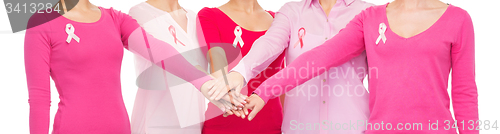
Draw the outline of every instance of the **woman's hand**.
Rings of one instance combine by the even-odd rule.
[[[244,96],[241,92],[244,86],[244,79],[242,75],[237,72],[232,72],[228,74],[217,79],[216,83],[212,89],[207,93],[211,95],[211,99],[218,100],[222,97],[227,94],[228,92],[231,97],[231,103],[232,103],[237,106],[242,106],[246,103],[245,99],[246,99],[246,92],[248,91],[242,91],[245,92]],[[229,92],[229,89],[233,89],[231,90]]]
[[[232,98],[232,102],[235,106],[236,105],[246,104],[247,95],[247,89],[245,88],[246,90],[242,91],[243,88],[245,83],[244,78],[240,73],[236,72],[229,72],[231,73],[227,74],[228,84],[229,88],[233,90],[234,91],[229,92],[229,94]],[[242,93],[243,91],[243,95]]]
[[[224,116],[226,117],[230,115],[235,114],[231,111],[238,109],[230,103],[230,97],[227,95],[223,96],[222,99],[217,101],[209,98],[210,96],[208,93],[208,92],[215,84],[215,80],[211,80],[206,82],[202,85],[200,90],[201,92],[209,101],[220,109],[224,112]]]
[[[248,109],[252,110],[250,114],[248,115],[248,119],[250,122],[263,107],[264,107],[265,103],[263,99],[261,98],[256,94],[252,94],[251,96],[246,99],[247,103],[244,108],[244,111],[246,111],[246,113],[249,113],[245,110],[247,109]]]

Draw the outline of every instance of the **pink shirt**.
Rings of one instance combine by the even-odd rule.
[[[317,68],[326,68],[338,66],[360,55],[366,50],[369,68],[370,112],[366,133],[372,134],[399,133],[432,133],[449,134],[456,133],[456,129],[446,130],[446,119],[452,126],[454,122],[449,109],[450,101],[447,91],[448,77],[452,68],[452,89],[451,94],[455,117],[459,131],[463,134],[478,134],[479,130],[473,130],[477,125],[474,121],[478,120],[478,111],[477,88],[475,82],[474,33],[472,22],[468,12],[451,4],[438,21],[425,31],[409,38],[404,38],[391,31],[388,24],[386,13],[386,4],[369,8],[358,15],[337,35],[320,46],[301,55],[292,63],[262,84],[275,85],[271,87],[260,86],[255,92],[265,100],[275,97],[284,92],[291,90],[296,86],[304,83],[325,71]],[[298,68],[303,68],[308,71],[297,72],[301,78],[287,77],[280,77]],[[438,122],[438,130],[432,130],[428,125]],[[411,123],[410,131],[403,127],[407,123]],[[391,131],[387,129],[391,123]],[[414,122],[418,125],[413,127]]]
[[[200,134],[205,110],[205,97],[198,91],[194,85],[170,73],[166,72],[159,67],[152,72],[153,73],[161,76],[165,82],[166,87],[162,90],[138,89],[134,105],[134,109],[131,118],[131,128],[133,134],[167,133],[186,134]],[[151,5],[146,2],[143,2],[130,9],[129,13],[141,26],[144,30],[158,39],[172,45],[177,51],[181,53],[184,58],[194,66],[199,64],[205,71],[208,65],[198,43],[196,33],[196,13],[190,10],[182,9],[186,11],[186,16],[180,16],[187,18],[187,31],[183,30],[170,14]],[[138,75],[149,69],[154,68],[149,60],[145,59],[141,55],[136,55],[135,59],[136,71]],[[174,63],[166,63],[165,66],[178,66]]]
[[[368,93],[363,85],[363,80],[366,75],[366,56],[363,54],[340,66],[329,70],[287,93],[285,101],[284,112],[284,119],[282,125],[282,131],[288,134],[310,133],[323,134],[354,133],[358,134],[364,132],[364,127],[358,127],[357,129],[343,130],[332,129],[327,131],[319,128],[308,130],[306,124],[313,124],[326,123],[341,124],[353,122],[360,120],[364,121],[368,119],[369,112],[368,107]],[[287,63],[290,63],[302,54],[322,44],[328,39],[332,37],[338,33],[340,29],[344,28],[348,22],[364,9],[373,5],[359,0],[338,0],[330,12],[329,16],[326,15],[317,0],[305,0],[298,2],[291,2],[284,5],[277,13],[272,25],[264,36],[255,41],[250,51],[232,71],[240,72],[247,81],[257,76],[261,71],[265,69],[284,51],[286,55]],[[261,87],[271,86],[269,84],[262,84]],[[265,99],[266,103],[270,99],[275,97],[270,97]],[[263,117],[256,116],[255,119]],[[334,94],[335,90],[339,90]],[[357,92],[358,96],[354,95]]]
[[[152,37],[141,29],[135,20],[123,13],[112,9],[101,8],[101,17],[97,22],[89,23],[82,23],[73,21],[61,16],[56,12],[45,14],[34,14],[30,19],[29,24],[31,28],[26,31],[25,46],[25,64],[29,95],[30,113],[30,134],[47,134],[49,130],[50,114],[50,76],[54,80],[60,99],[54,121],[53,134],[123,134],[130,133],[130,124],[122,97],[120,79],[121,64],[124,47],[129,50],[160,66],[164,63],[175,63],[179,66],[166,66],[162,68],[192,83],[198,88],[205,82],[211,78],[195,68],[184,59],[180,57],[178,52],[168,44]],[[66,29],[68,24],[72,25],[70,30]],[[68,38],[69,32],[79,38],[72,36]],[[49,22],[47,18],[55,18]]]

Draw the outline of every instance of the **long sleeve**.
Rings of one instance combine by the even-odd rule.
[[[225,49],[227,44],[222,43],[220,32],[220,30],[217,25],[216,18],[213,11],[209,8],[203,8],[198,14],[199,26],[198,33],[198,39],[200,43],[207,47],[207,50],[205,54],[210,64],[210,73],[215,77],[221,77],[222,74],[218,73],[213,73],[223,69],[225,74],[227,72],[228,64],[228,56],[231,59],[238,57],[239,56],[231,54],[239,54],[239,51],[232,51],[229,49]]]
[[[324,43],[324,44],[302,54],[286,67],[260,85],[273,85],[271,86],[261,86],[256,89],[255,93],[259,95],[266,103],[270,99],[277,97],[315,77],[325,72],[329,68],[338,66],[361,54],[365,50],[364,41],[363,22],[364,14],[360,13],[342,30],[335,36]]]
[[[196,19],[196,35],[198,43],[201,49],[202,53],[205,57],[206,59],[208,55],[207,56],[208,50],[208,44],[205,40],[204,34],[202,28],[199,16],[197,14]]]
[[[40,22],[47,22],[43,14],[36,14],[31,17],[28,25],[29,29],[27,29],[25,37],[24,53],[25,63],[25,68],[28,88],[29,96],[30,111],[29,118],[30,134],[49,134],[50,114],[50,61],[51,47],[47,33],[49,32],[48,24],[37,23]],[[32,26],[30,25],[43,24],[38,26]]]
[[[291,26],[289,18],[285,14],[290,11],[289,7],[285,4],[276,15],[271,26],[266,33],[254,42],[251,49],[247,54],[232,70],[241,74],[244,78],[247,83],[253,78],[266,69],[275,59],[279,57],[282,53],[288,46],[290,39],[290,33]]]
[[[478,96],[477,89],[475,81],[475,60],[474,37],[474,31],[472,21],[469,15],[465,14],[463,23],[461,31],[460,31],[456,42],[452,46],[451,54],[452,64],[452,89],[451,93],[454,112],[455,118],[458,122],[464,121],[465,126],[462,129],[462,125],[458,125],[460,134],[475,134],[480,132],[476,128],[478,125],[477,120],[479,119],[478,114]],[[473,127],[470,125],[474,125],[473,130],[468,130]],[[470,122],[468,121],[473,120]]]
[[[174,48],[170,45],[162,41],[155,38],[151,35],[145,32],[145,30],[140,27],[136,20],[129,16],[121,12],[115,11],[114,15],[117,26],[121,33],[122,41],[124,43],[124,47],[135,54],[139,55],[159,66],[163,69],[191,83],[198,89],[207,81],[212,79],[211,77],[202,71],[197,69],[192,65]]]
[[[203,41],[209,49],[210,47],[210,43],[222,43],[220,36],[219,30],[216,24],[216,20],[214,16],[213,15],[214,13],[208,8],[203,8],[198,14],[198,18],[199,22],[198,24],[202,30],[198,29],[198,32],[202,32],[200,33],[202,34],[198,33],[198,39],[201,45]]]

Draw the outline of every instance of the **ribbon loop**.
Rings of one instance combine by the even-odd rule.
[[[298,31],[298,33],[299,41],[298,41],[294,44],[294,48],[298,45],[300,44],[300,48],[302,48],[304,44],[303,41],[303,37],[304,37],[306,32],[305,28],[301,27]]]
[[[236,26],[235,31],[234,29],[235,38],[233,42],[233,47],[237,48],[236,47],[236,46],[239,42],[241,48],[242,46],[243,48],[244,43],[242,37],[241,38],[242,34],[242,30],[240,26]]]
[[[66,26],[65,30],[68,35],[67,40],[66,39],[67,43],[70,43],[72,39],[76,39],[74,40],[77,41],[79,44],[80,38],[74,33],[75,31],[75,29],[73,25],[69,23]]]
[[[168,27],[170,28],[168,28],[170,32],[174,39],[174,41],[177,45],[179,43],[184,46],[186,45],[180,41],[176,36],[176,31],[174,26],[172,25],[170,26]]]
[[[377,45],[380,41],[381,39],[384,43],[385,44],[387,39],[387,37],[386,39],[385,33],[387,29],[387,27],[385,23],[380,23],[379,28],[379,34],[380,34],[376,41],[376,43]]]

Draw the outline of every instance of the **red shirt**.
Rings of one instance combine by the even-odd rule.
[[[228,69],[231,70],[241,59],[241,57],[246,55],[250,50],[255,40],[264,35],[266,31],[250,31],[241,27],[241,31],[234,31],[239,26],[232,19],[223,12],[217,8],[204,8],[199,11],[198,15],[208,49],[218,46],[224,49],[229,65]],[[281,133],[281,125],[283,118],[281,103],[278,97],[268,101],[264,108],[260,111],[258,116],[250,122],[246,119],[242,119],[235,116],[224,117],[217,111],[221,111],[217,107],[210,103],[206,115],[205,114],[207,120],[204,124],[203,133],[208,134],[212,133],[216,134],[235,133],[242,133],[277,134]],[[247,85],[242,91],[246,91],[250,94],[263,82],[284,67],[284,54],[281,54],[269,67],[253,79],[250,80]],[[236,45],[232,45],[237,39],[237,33],[241,33],[241,38],[243,42],[243,45],[237,41]],[[273,16],[274,18],[274,12],[268,11]],[[215,115],[214,113],[219,113]]]

